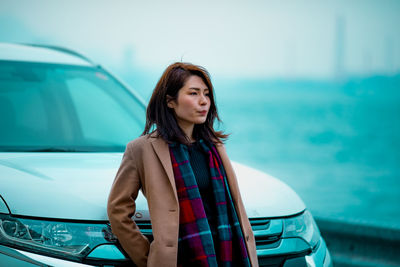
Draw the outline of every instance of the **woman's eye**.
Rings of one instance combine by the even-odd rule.
[[[191,92],[190,95],[197,95],[197,92]]]

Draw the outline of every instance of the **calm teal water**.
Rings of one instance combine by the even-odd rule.
[[[337,219],[396,228],[400,227],[400,75],[389,77],[354,78],[344,82],[261,80],[233,80],[213,79],[220,114],[224,123],[220,127],[232,134],[226,144],[231,159],[247,164],[277,177],[291,186],[303,199],[314,215]],[[127,75],[128,80],[147,102],[158,77],[157,75]]]
[[[225,129],[232,134],[227,146],[232,159],[243,162],[274,175],[293,187],[303,199],[314,215],[391,227],[400,228],[400,76],[393,77],[376,77],[365,79],[354,79],[341,83],[302,81],[293,82],[277,81],[234,81],[216,82],[218,103],[224,124],[221,128]]]

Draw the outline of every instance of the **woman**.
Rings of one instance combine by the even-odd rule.
[[[219,119],[214,101],[213,88],[208,72],[204,68],[191,64],[178,62],[171,65],[164,71],[154,90],[147,109],[145,129],[142,136],[128,144],[111,190],[108,201],[108,214],[113,232],[134,263],[140,266],[258,266],[254,237],[241,198],[235,175],[222,143],[227,136],[213,129],[214,120]],[[140,189],[147,199],[151,220],[154,239],[150,244],[146,237],[142,235],[135,223],[131,218],[135,211],[135,200]]]

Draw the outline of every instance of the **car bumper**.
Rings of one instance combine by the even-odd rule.
[[[85,264],[73,262],[46,256],[40,255],[33,253],[1,245],[0,246],[0,262],[2,266],[16,266],[20,267],[31,266],[61,266],[59,267],[67,266],[76,267],[91,266]]]
[[[306,267],[331,267],[332,265],[330,254],[323,239],[321,238],[317,248],[311,253],[307,255],[297,256],[285,256],[282,261],[282,256],[269,257],[261,256],[262,251],[258,250],[260,266],[274,266],[279,265],[285,267],[303,266]],[[55,258],[41,255],[12,248],[6,246],[0,245],[0,262],[6,266],[72,266],[77,267],[94,266]]]
[[[257,249],[257,253],[259,261],[259,265],[262,267],[272,266],[295,267],[332,267],[332,262],[330,254],[325,242],[322,237],[314,249],[310,252],[294,253],[290,253],[296,250],[289,245],[294,242],[286,242],[282,241],[280,245],[276,248],[267,250]]]

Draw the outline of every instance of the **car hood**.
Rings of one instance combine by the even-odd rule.
[[[0,194],[12,214],[18,215],[48,218],[85,220],[108,220],[106,211],[107,199],[114,178],[122,157],[122,153],[0,153],[0,177],[1,183]],[[243,200],[249,217],[274,217],[289,216],[300,212],[305,209],[305,205],[295,192],[281,181],[266,174],[238,163],[233,163],[238,180]],[[149,219],[145,197],[140,194],[136,202],[137,210],[140,214],[141,219]]]

